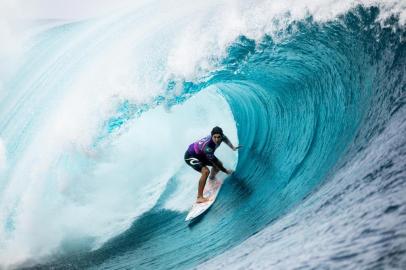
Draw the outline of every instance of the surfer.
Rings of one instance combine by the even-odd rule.
[[[200,180],[199,181],[197,198],[196,202],[199,203],[207,202],[209,199],[204,197],[203,194],[204,189],[208,176],[212,181],[216,175],[220,170],[227,174],[233,173],[233,171],[225,168],[222,163],[214,154],[215,151],[220,145],[223,141],[233,150],[235,151],[241,147],[241,146],[234,147],[227,137],[223,134],[223,130],[217,126],[212,129],[211,134],[205,137],[200,140],[195,142],[190,145],[185,153],[184,159],[186,163],[201,174]],[[207,166],[212,166],[211,172]]]

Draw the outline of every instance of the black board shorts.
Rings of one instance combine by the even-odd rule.
[[[200,173],[203,167],[208,166],[212,166],[210,162],[206,159],[193,155],[192,155],[187,151],[186,150],[184,157],[185,162],[194,169]]]

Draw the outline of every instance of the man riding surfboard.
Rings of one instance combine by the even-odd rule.
[[[196,202],[199,203],[207,202],[210,199],[203,197],[203,192],[206,182],[206,181],[210,173],[210,179],[214,179],[216,175],[220,170],[227,174],[230,174],[234,171],[224,168],[222,163],[214,154],[215,150],[219,147],[223,140],[232,150],[236,151],[241,146],[234,147],[227,137],[223,134],[223,130],[217,126],[212,129],[211,134],[195,142],[190,145],[185,153],[184,159],[186,163],[201,174],[200,180],[199,181],[197,198]],[[208,167],[208,166],[212,166],[211,172]]]

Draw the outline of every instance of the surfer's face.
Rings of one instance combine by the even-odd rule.
[[[216,145],[221,143],[222,139],[222,136],[219,134],[214,134],[212,137],[212,139]]]

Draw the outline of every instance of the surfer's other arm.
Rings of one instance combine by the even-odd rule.
[[[230,174],[234,171],[226,169],[223,165],[221,161],[214,156],[214,158],[210,160],[213,166],[216,170],[214,171],[222,171],[227,174]]]
[[[222,141],[228,145],[233,151],[235,151],[242,147],[243,146],[239,146],[235,147],[228,138],[224,135]]]

